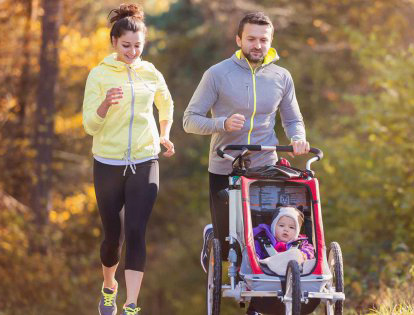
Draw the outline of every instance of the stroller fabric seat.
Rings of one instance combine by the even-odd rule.
[[[295,247],[284,252],[279,253],[258,261],[262,264],[265,264],[269,269],[278,275],[286,275],[287,266],[290,260],[294,260],[299,261],[302,255],[301,251]],[[303,262],[301,274],[309,274],[312,270],[315,265],[316,259],[310,259]]]

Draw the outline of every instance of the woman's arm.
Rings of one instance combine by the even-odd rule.
[[[168,150],[162,154],[165,155],[163,156],[170,157],[175,154],[174,145],[169,139],[171,127],[172,125],[172,121],[168,120],[163,120],[161,121],[160,122],[160,144],[161,144]]]

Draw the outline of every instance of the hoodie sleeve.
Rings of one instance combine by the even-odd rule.
[[[97,72],[94,68],[89,74],[86,82],[84,98],[83,105],[83,125],[86,132],[90,135],[95,135],[102,127],[104,123],[105,118],[100,117],[97,113],[97,109],[101,104],[103,100],[103,95],[100,87],[98,81],[98,76]]]
[[[303,120],[296,97],[295,92],[294,83],[292,77],[288,71],[285,77],[285,89],[284,94],[282,100],[280,104],[280,112],[282,124],[285,131],[286,136],[291,140],[306,140],[306,135],[305,128]]]
[[[225,132],[224,123],[227,117],[208,118],[207,114],[216,102],[218,97],[218,93],[211,67],[210,67],[204,74],[187,108],[184,113],[183,122],[183,127],[186,132],[203,135],[208,135],[219,132]]]
[[[159,121],[173,121],[173,111],[174,107],[172,98],[162,73],[155,69],[157,78],[157,87],[154,98],[154,102],[159,112]]]

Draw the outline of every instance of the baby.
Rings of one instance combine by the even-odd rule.
[[[303,221],[303,214],[294,207],[281,207],[277,215],[270,226],[266,224],[260,224],[256,227],[253,230],[255,241],[255,248],[259,259],[264,259],[277,253],[284,252],[292,248],[296,248],[299,249],[302,257],[298,259],[300,264],[306,260],[314,258],[314,248],[307,240],[306,235],[298,235]]]

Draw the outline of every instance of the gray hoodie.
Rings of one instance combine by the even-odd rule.
[[[221,158],[217,155],[216,151],[220,146],[230,144],[253,144],[269,146],[274,146],[279,143],[274,130],[276,113],[279,108],[283,127],[288,138],[292,140],[307,139],[302,116],[296,99],[293,79],[287,70],[272,63],[279,59],[276,52],[272,47],[264,60],[263,65],[252,71],[246,59],[242,58],[241,51],[237,51],[233,56],[209,68],[204,74],[184,114],[183,123],[184,130],[188,133],[193,133],[203,135],[212,135],[210,146],[209,163],[209,172],[216,174],[227,175],[232,171],[231,162]],[[273,164],[278,160],[275,152],[259,152],[250,155],[251,167]],[[227,132],[224,128],[224,123],[227,118],[236,113],[244,115],[246,119],[244,126],[240,131]],[[234,156],[238,153],[229,151],[228,153]],[[211,118],[206,115],[211,109]]]

